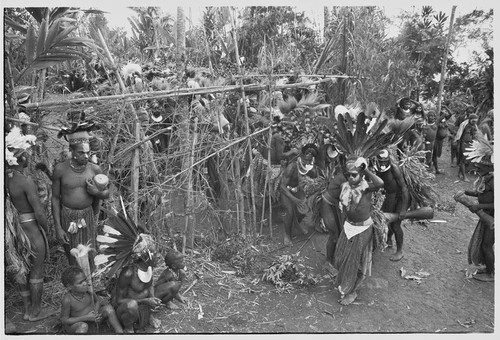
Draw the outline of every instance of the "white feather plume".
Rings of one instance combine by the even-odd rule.
[[[104,243],[114,243],[118,241],[117,239],[108,236],[102,235],[98,235],[96,238],[97,242]]]
[[[108,225],[104,225],[103,227],[103,231],[106,233],[116,235],[122,235],[119,231],[115,229]]]
[[[134,73],[142,74],[142,69],[140,65],[134,63],[130,63],[122,67],[122,73],[125,78],[127,78],[133,74]]]

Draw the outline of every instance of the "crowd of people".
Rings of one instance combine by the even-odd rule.
[[[477,197],[477,202],[469,206],[470,211],[481,217],[469,245],[469,262],[486,267],[475,275],[478,280],[489,281],[494,280],[494,225],[488,217],[494,217],[493,190],[493,111],[478,125],[478,115],[472,109],[462,114],[454,114],[445,107],[439,112],[408,98],[401,98],[386,117],[365,115],[362,110],[354,113],[342,104],[335,108],[336,129],[320,133],[299,147],[290,143],[290,139],[279,120],[275,120],[270,148],[262,152],[270,152],[272,179],[278,186],[285,245],[292,245],[294,227],[307,234],[311,228],[328,233],[325,267],[333,276],[343,306],[355,301],[360,284],[370,274],[372,252],[380,240],[391,247],[395,244],[396,250],[389,260],[400,261],[403,257],[404,234],[401,224],[404,219],[428,219],[429,208],[411,201],[411,192],[419,189],[411,186],[400,163],[408,149],[413,147],[424,152],[422,167],[427,171],[442,175],[438,162],[446,140],[450,141],[452,163],[458,167],[457,177],[469,182],[468,171],[476,171],[475,190],[456,194]],[[174,299],[182,303],[187,299],[178,293],[185,277],[183,255],[173,249],[164,254],[166,269],[155,282],[152,274],[157,255],[155,244],[145,227],[130,220],[126,211],[106,211],[108,221],[103,235],[98,235],[97,224],[103,201],[111,196],[101,168],[89,160],[93,125],[86,122],[77,122],[69,129],[61,129],[59,136],[68,140],[69,158],[55,166],[52,178],[52,212],[55,233],[67,256],[68,265],[61,274],[61,281],[67,291],[61,303],[60,318],[65,333],[91,333],[105,320],[115,333],[134,333],[148,323],[152,312],[162,304],[175,309]],[[6,136],[6,182],[7,200],[15,217],[11,222],[16,240],[26,240],[12,245],[24,270],[16,277],[24,305],[24,320],[41,321],[57,312],[42,307],[44,260],[49,254],[47,238],[49,227],[48,219],[41,205],[34,181],[23,172],[29,161],[29,149],[37,137],[23,134],[15,125]],[[91,249],[89,260],[92,273],[105,264],[112,268],[104,274],[117,277],[109,303],[91,289],[92,281],[75,259],[74,249],[87,244]],[[380,208],[374,207],[374,196],[383,192],[383,202]],[[379,211],[382,220],[374,216],[374,211]]]

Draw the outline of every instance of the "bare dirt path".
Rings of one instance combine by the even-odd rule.
[[[192,260],[189,278],[182,290],[186,289],[197,279],[186,295],[190,301],[176,310],[161,309],[154,317],[160,322],[158,329],[148,329],[153,333],[361,333],[494,333],[494,283],[477,281],[466,277],[467,261],[467,246],[478,218],[462,205],[455,202],[452,197],[456,191],[471,188],[475,176],[469,175],[471,183],[457,182],[457,167],[450,167],[449,148],[445,148],[441,159],[443,175],[437,175],[435,182],[436,190],[441,194],[441,203],[433,219],[447,222],[421,224],[404,221],[403,226],[405,234],[404,258],[398,262],[389,261],[392,249],[374,253],[372,275],[361,289],[355,304],[342,307],[337,301],[339,297],[330,277],[322,268],[325,255],[326,234],[317,233],[297,236],[292,248],[279,248],[266,255],[269,264],[278,255],[297,253],[299,249],[305,265],[304,272],[311,273],[322,279],[316,285],[293,288],[290,293],[278,294],[271,283],[260,281],[262,272],[244,277],[237,277],[233,274],[234,268],[210,265],[192,267],[200,261]],[[6,314],[16,325],[20,331],[43,333],[53,333],[57,323],[56,317],[34,324],[23,323],[19,307],[10,307]],[[273,226],[274,238],[263,240],[264,244],[282,244],[282,229],[276,222]],[[430,275],[418,281],[401,278],[402,267],[409,275],[422,270]],[[266,247],[255,246],[264,254]]]

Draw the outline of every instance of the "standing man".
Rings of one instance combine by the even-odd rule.
[[[356,298],[358,289],[365,278],[371,272],[373,238],[373,221],[370,215],[372,202],[372,193],[385,186],[383,180],[367,168],[367,162],[363,157],[349,156],[346,162],[346,176],[348,181],[343,183],[340,200],[345,218],[344,226],[339,238],[335,252],[335,262],[334,267],[339,270],[335,283],[341,295],[339,302],[343,305],[350,305]]]
[[[23,172],[28,165],[28,154],[27,149],[31,146],[30,142],[34,143],[36,137],[32,135],[23,136],[18,127],[13,127],[5,139],[6,151],[5,149],[7,167],[6,185],[8,201],[6,201],[6,211],[10,210],[10,204],[14,205],[14,219],[17,211],[19,225],[13,228],[6,228],[6,235],[13,231],[13,235],[6,239],[8,258],[15,257],[22,259],[18,263],[16,279],[18,283],[24,306],[23,320],[38,321],[55,314],[56,310],[43,309],[41,305],[43,292],[44,260],[49,258],[49,249],[46,235],[48,231],[48,221],[38,193],[37,184]],[[7,225],[16,226],[16,221],[10,221],[6,213]],[[7,239],[14,239],[16,244],[7,244]],[[23,245],[30,249],[18,249]],[[10,246],[16,249],[12,253]]]
[[[76,260],[69,252],[80,244],[86,245],[89,241],[92,248],[96,249],[96,225],[100,204],[100,200],[109,198],[109,189],[99,190],[93,180],[96,175],[104,173],[98,165],[89,162],[89,140],[91,136],[86,128],[91,127],[84,123],[75,127],[70,131],[63,129],[58,136],[65,136],[69,143],[71,158],[61,163],[57,164],[54,170],[52,186],[52,209],[57,239],[63,244],[70,265],[76,264]]]
[[[377,157],[377,170],[376,174],[382,179],[384,183],[385,199],[381,208],[382,212],[399,213],[403,212],[402,218],[409,207],[409,194],[407,186],[402,174],[401,170],[396,162],[392,161],[388,150],[384,148]],[[396,253],[390,257],[390,261],[400,261],[403,257],[403,240],[404,234],[401,225],[401,217],[399,220],[389,223],[387,241],[388,246],[392,246],[392,235],[395,235],[396,245]]]

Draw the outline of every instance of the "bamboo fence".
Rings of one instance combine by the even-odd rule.
[[[86,109],[93,108],[94,112],[87,115],[102,128],[102,149],[99,155],[100,165],[109,176],[117,195],[123,196],[131,210],[130,214],[136,222],[140,220],[146,225],[154,229],[153,233],[161,239],[165,230],[170,238],[175,237],[175,225],[179,225],[177,217],[184,217],[184,226],[181,230],[183,253],[187,244],[192,244],[194,236],[194,224],[218,223],[219,227],[213,227],[212,234],[216,235],[218,230],[223,230],[226,235],[235,232],[244,236],[250,234],[255,241],[257,231],[263,234],[265,203],[263,199],[261,215],[257,217],[253,171],[251,165],[253,141],[256,137],[265,141],[263,146],[269,150],[272,135],[270,124],[251,133],[249,123],[249,116],[246,105],[236,105],[236,118],[243,122],[244,135],[227,137],[200,130],[195,122],[195,129],[190,128],[191,144],[186,148],[180,147],[178,133],[180,126],[174,119],[171,126],[144,136],[150,125],[142,126],[136,111],[144,102],[173,98],[178,105],[172,114],[174,118],[184,115],[190,110],[182,100],[188,96],[233,92],[244,98],[248,92],[263,91],[272,92],[287,89],[302,88],[335,82],[337,78],[344,79],[353,77],[338,75],[308,75],[320,79],[306,82],[277,85],[276,80],[283,75],[267,74],[266,84],[242,85],[243,77],[265,77],[261,75],[245,75],[239,70],[237,85],[219,86],[200,88],[179,88],[161,91],[129,92],[99,31],[101,44],[109,61],[116,73],[121,93],[107,96],[68,98],[19,105],[27,110],[48,111],[64,114],[70,108]],[[211,204],[205,194],[210,185],[203,165],[211,158],[216,159],[220,177],[224,179],[222,188],[224,200]],[[150,142],[165,132],[169,132],[171,139],[167,150],[162,155],[152,152]],[[270,153],[268,152],[268,170],[264,190],[268,192],[268,223],[272,237],[272,221],[270,173]],[[56,131],[55,123],[48,124],[41,121],[25,123],[43,130]],[[250,196],[244,194],[241,188],[243,178],[242,173],[249,170]],[[178,192],[186,197],[184,207],[179,207]],[[104,204],[118,205],[115,197]],[[4,117],[14,122],[23,123],[16,118]],[[223,106],[215,109],[222,112]],[[181,161],[187,157],[188,162]],[[185,180],[191,183],[186,186]]]

